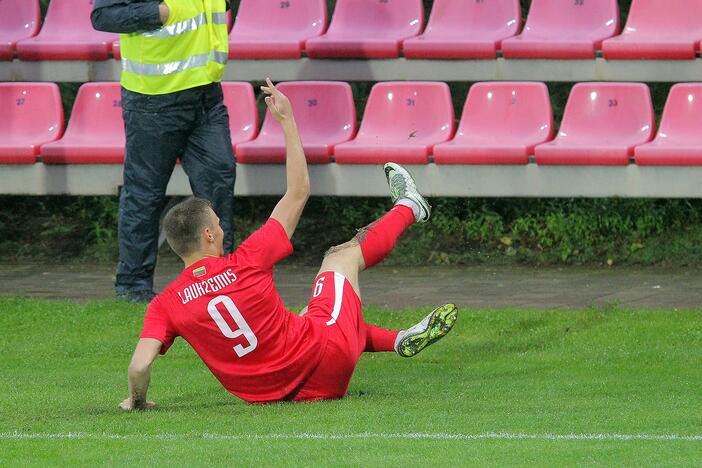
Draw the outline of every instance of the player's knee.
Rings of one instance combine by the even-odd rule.
[[[337,245],[330,248],[325,252],[324,258],[335,257],[351,256],[353,251],[357,246],[358,248],[358,243],[353,240],[343,244]]]
[[[358,264],[362,257],[358,242],[354,240],[332,247],[325,253],[324,260],[325,263],[336,262],[354,264]]]

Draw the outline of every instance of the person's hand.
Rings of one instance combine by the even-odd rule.
[[[265,102],[274,119],[282,124],[287,121],[292,121],[294,118],[292,106],[288,98],[275,87],[269,78],[266,78],[267,86],[261,86],[261,90],[267,95]]]
[[[157,405],[152,401],[146,401],[143,406],[135,407],[132,397],[124,400],[119,404],[119,408],[124,411],[141,410],[147,410],[152,409]]]
[[[168,6],[163,2],[162,1],[159,5],[159,15],[161,23],[165,25],[167,22],[169,18],[170,14],[170,10]]]

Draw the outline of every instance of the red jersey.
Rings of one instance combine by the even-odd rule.
[[[293,248],[281,224],[273,218],[243,242],[233,254],[220,258],[206,258],[190,266],[150,303],[146,313],[141,338],[153,338],[163,342],[161,354],[165,353],[177,336],[183,337],[194,349],[210,370],[228,391],[249,402],[263,402],[283,399],[303,384],[318,364],[326,343],[321,324],[287,311],[275,286],[272,269],[275,263],[292,253]]]

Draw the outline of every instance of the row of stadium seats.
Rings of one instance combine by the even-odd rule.
[[[579,83],[572,88],[558,135],[555,139],[551,102],[546,84],[531,82],[479,82],[470,88],[458,130],[454,135],[455,118],[450,91],[444,82],[389,82],[376,84],[371,91],[360,128],[356,134],[356,116],[351,87],[344,82],[289,82],[278,85],[289,97],[294,106],[305,151],[310,163],[324,164],[334,161],[343,164],[377,164],[392,160],[407,164],[428,164],[432,155],[436,164],[527,164],[532,154],[538,164],[576,165],[628,165],[632,156],[639,165],[702,165],[702,83],[674,85],[665,106],[658,134],[654,140],[654,114],[648,86],[638,83]],[[86,83],[79,90],[65,135],[60,93],[57,85],[50,83],[0,83],[0,107],[6,111],[0,122],[0,164],[34,164],[39,156],[45,164],[119,164],[123,162],[125,143],[119,85],[115,83]],[[253,87],[248,83],[224,82],[225,102],[229,109],[232,145],[240,163],[285,163],[284,138],[280,127],[268,112],[258,133],[258,114]]]
[[[495,58],[499,49],[506,58],[537,58],[576,59],[593,58],[599,49],[607,59],[695,59],[702,39],[702,0],[633,0],[625,29],[620,35],[619,7],[616,0],[533,0],[524,29],[520,35],[521,13],[519,0],[434,0],[432,12],[423,35],[424,13],[422,0],[339,0],[327,31],[326,0],[241,0],[236,22],[231,32],[230,57],[242,59],[293,59],[302,57],[303,50],[311,58],[353,57],[358,58],[394,58],[403,53],[408,58],[481,59]],[[3,0],[0,4],[0,60],[11,60],[16,55],[22,60],[107,60],[111,53],[119,59],[118,35],[94,31],[89,18],[93,0],[51,0],[44,25],[40,32],[39,0]]]

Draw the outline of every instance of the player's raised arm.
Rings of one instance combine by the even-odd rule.
[[[293,235],[310,194],[310,185],[307,164],[299,134],[294,117],[292,106],[288,98],[275,87],[269,78],[266,86],[260,87],[267,96],[265,100],[266,104],[273,117],[281,124],[284,132],[287,152],[286,163],[287,188],[285,194],[273,210],[271,217],[279,221],[285,230],[289,238]]]
[[[157,357],[162,346],[161,342],[152,338],[141,338],[138,343],[128,369],[128,376],[129,398],[121,402],[119,406],[122,410],[128,411],[136,409],[150,409],[156,405],[151,401],[146,401],[146,395],[150,381],[152,364]]]

